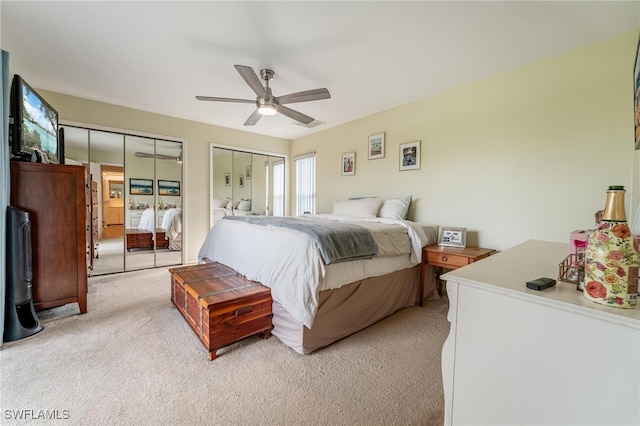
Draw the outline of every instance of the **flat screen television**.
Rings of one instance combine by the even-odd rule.
[[[10,141],[13,156],[25,160],[29,158],[33,161],[49,163],[64,164],[64,142],[58,136],[58,112],[26,82],[17,73],[13,78],[11,90],[11,115],[13,119],[13,126]]]

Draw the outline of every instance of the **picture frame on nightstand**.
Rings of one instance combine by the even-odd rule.
[[[466,247],[466,228],[462,227],[446,227],[440,226],[438,230],[438,246],[461,247]]]

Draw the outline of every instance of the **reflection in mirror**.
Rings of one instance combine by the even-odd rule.
[[[182,263],[181,241],[182,223],[181,205],[184,188],[182,184],[182,143],[126,135],[119,133],[89,129],[68,125],[60,125],[65,131],[65,164],[88,165],[91,189],[87,246],[89,272],[92,276],[167,265],[177,265]],[[166,219],[171,225],[172,239],[165,238],[166,232],[160,231]],[[145,218],[149,231],[140,231],[142,216],[147,208],[151,211]]]
[[[231,178],[233,163],[233,151],[227,149],[217,148],[213,148],[212,151],[211,180],[212,178],[211,189],[212,197],[211,202],[210,223],[212,225],[226,215],[231,214],[232,208],[232,183]]]
[[[285,216],[285,162],[283,158],[277,157],[270,157],[269,161],[273,184],[271,194],[272,215],[275,216]]]
[[[123,196],[123,189],[124,191],[123,182],[121,181],[109,181],[109,197],[112,198],[122,198]]]
[[[252,181],[251,176],[252,154],[245,152],[235,151],[233,154],[233,185],[232,183],[233,192],[232,196],[233,202],[233,215],[250,215],[252,211]],[[245,175],[249,172],[249,178]]]
[[[281,157],[217,147],[211,145],[210,171],[211,181],[210,206],[211,204],[210,221],[211,227],[225,215],[269,215],[284,216],[285,196],[285,159]]]
[[[91,194],[89,202],[89,221],[87,241],[88,265],[91,275],[98,275],[124,271],[124,207],[123,194],[118,198],[117,182],[119,182],[121,192],[123,179],[123,136],[113,133],[93,130],[64,125],[65,137],[65,164],[79,164],[88,165]],[[112,188],[116,196],[112,198],[111,193]]]
[[[267,155],[253,154],[252,157],[252,195],[252,213],[260,215],[269,215],[270,208],[268,203],[269,189],[269,181],[268,177],[269,167],[268,161],[269,157]]]
[[[155,203],[156,191],[155,184],[155,140],[126,134],[125,139],[125,177],[127,198],[125,243],[126,247],[125,260],[125,270],[130,271],[155,267],[155,253],[154,246],[156,242],[156,232]]]
[[[182,257],[182,179],[182,150],[181,143],[169,141],[156,140],[156,187],[158,191],[156,204],[157,208],[156,223],[158,228],[156,247],[156,266],[160,266],[180,264]]]

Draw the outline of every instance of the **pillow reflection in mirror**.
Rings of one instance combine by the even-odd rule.
[[[249,200],[241,200],[238,204],[236,208],[237,210],[250,211],[251,209],[251,201]]]
[[[225,208],[229,202],[229,200],[225,199],[214,198],[212,201],[212,208]]]

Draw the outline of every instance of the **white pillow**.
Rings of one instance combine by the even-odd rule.
[[[382,199],[370,198],[363,198],[365,199],[349,200],[340,200],[334,202],[333,214],[338,215],[345,215],[366,218],[375,218],[382,203]]]
[[[250,211],[251,209],[251,201],[249,200],[243,200],[239,202],[236,208],[237,210]]]
[[[408,211],[411,200],[411,195],[394,199],[383,200],[384,201],[378,212],[378,216],[382,218],[399,219],[407,219],[408,215]]]
[[[227,204],[229,200],[225,199],[218,199],[216,198],[212,200],[212,208],[224,208]]]

